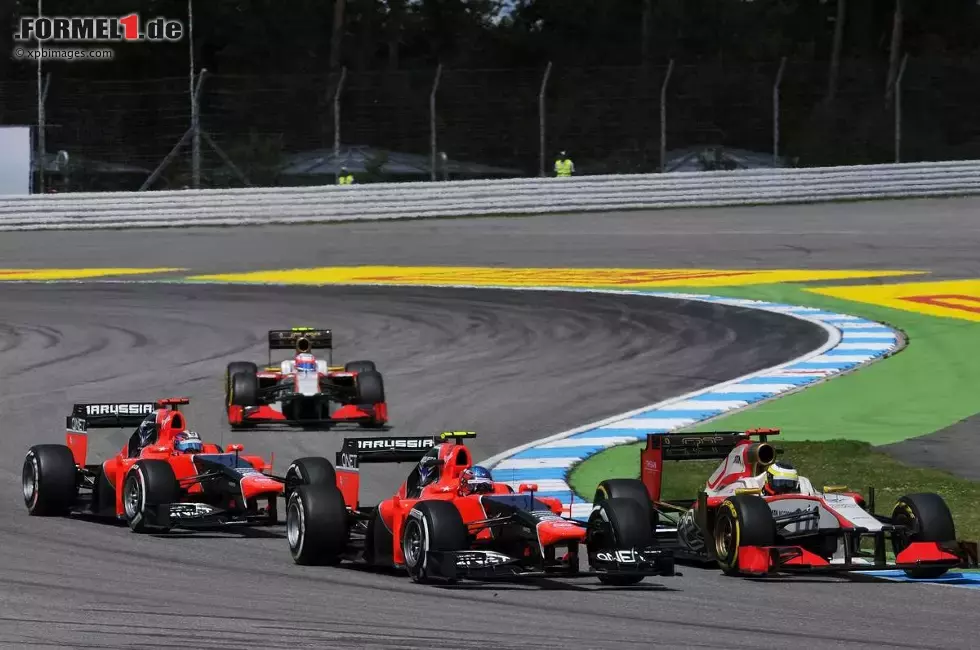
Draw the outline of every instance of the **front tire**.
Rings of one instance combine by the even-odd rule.
[[[373,405],[385,402],[385,396],[383,380],[381,373],[374,371],[360,372],[356,377],[357,387],[357,403],[364,405]]]
[[[32,446],[25,457],[22,470],[22,490],[25,504],[31,516],[63,516],[68,514],[77,497],[77,470],[71,450],[66,445],[45,444]]]
[[[352,361],[345,364],[345,372],[362,373],[372,371],[376,371],[376,365],[373,361],[367,360],[360,360],[356,361]]]
[[[250,362],[244,362],[238,361],[229,363],[226,370],[225,383],[224,389],[226,405],[231,405],[232,379],[236,374],[241,373],[253,375],[257,375],[258,369],[257,364]]]
[[[591,515],[587,525],[586,542],[590,563],[594,565],[596,554],[603,551],[644,548],[654,545],[654,535],[650,520],[649,509],[632,498],[619,497],[602,499]],[[644,576],[638,575],[599,575],[599,581],[603,584],[618,586],[626,586],[636,584],[643,580]]]
[[[302,485],[295,489],[290,496],[287,504],[286,521],[286,532],[291,556],[296,564],[305,565],[338,565],[349,541],[348,514],[342,494],[336,486],[322,485]]]
[[[644,508],[649,510],[651,521],[651,530],[656,530],[659,519],[657,512],[646,488],[642,481],[638,479],[608,479],[599,483],[596,489],[593,501],[594,505],[608,499],[623,498],[634,500]]]
[[[892,517],[893,523],[901,526],[907,531],[905,535],[892,535],[893,549],[896,555],[907,547],[912,542],[956,542],[955,526],[951,513],[943,498],[933,493],[917,493],[903,496],[898,501],[893,511]],[[949,568],[940,567],[924,569],[905,569],[905,574],[911,578],[926,579],[935,579],[945,574]]]
[[[736,495],[725,500],[718,508],[710,543],[714,543],[714,554],[719,565],[725,574],[735,576],[742,574],[737,568],[740,548],[758,546],[764,547],[776,545],[776,527],[769,504],[760,497],[749,495]]]
[[[457,508],[453,503],[445,501],[422,501],[417,503],[409,513],[403,525],[400,541],[406,568],[415,583],[431,583],[432,576],[427,565],[427,554],[431,551],[452,552],[464,550],[468,545],[468,530]]]
[[[161,525],[154,516],[155,509],[177,502],[179,489],[177,480],[172,468],[168,462],[160,460],[138,460],[127,473],[123,485],[123,494],[124,516],[131,530],[137,533],[168,532],[171,527],[168,516]]]
[[[240,372],[232,375],[230,395],[229,400],[231,405],[242,406],[254,406],[258,404],[258,377],[253,373]]]

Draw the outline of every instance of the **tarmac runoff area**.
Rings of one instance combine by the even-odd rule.
[[[121,528],[86,522],[27,518],[19,495],[20,460],[29,443],[60,440],[62,420],[71,401],[118,396],[121,401],[172,392],[195,397],[188,416],[199,431],[229,440],[220,413],[220,373],[228,360],[263,356],[261,332],[270,324],[327,324],[337,332],[339,358],[373,357],[385,373],[399,432],[414,433],[464,426],[481,432],[475,452],[482,457],[507,447],[749,372],[761,352],[793,358],[813,334],[755,322],[745,310],[682,313],[675,304],[648,298],[540,293],[532,302],[507,291],[435,289],[204,287],[153,285],[9,285],[0,285],[0,348],[4,349],[0,403],[5,493],[0,538],[0,645],[132,647],[159,644],[193,647],[430,647],[451,622],[460,647],[758,647],[767,643],[830,647],[975,647],[973,592],[941,586],[847,582],[834,579],[759,581],[725,579],[712,570],[684,569],[684,576],[629,589],[558,585],[433,588],[411,584],[406,578],[345,569],[310,569],[291,565],[282,535],[141,537]],[[911,268],[951,277],[978,276],[976,201],[920,202],[587,216],[544,217],[233,231],[154,232],[151,248],[144,233],[72,233],[73,246],[54,232],[39,249],[32,233],[7,233],[0,244],[2,267],[10,268],[92,266],[191,268],[197,273],[364,263],[365,251],[388,264],[495,264],[501,266],[635,266],[663,268]],[[237,437],[251,450],[276,453],[277,466],[298,454],[333,454],[339,434],[265,433]],[[366,498],[378,498],[393,486],[370,484]],[[106,440],[91,453],[110,453],[122,440]],[[522,387],[527,380],[542,390],[532,397]],[[553,247],[541,234],[557,230]]]

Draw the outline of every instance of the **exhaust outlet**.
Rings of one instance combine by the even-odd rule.
[[[755,443],[750,446],[746,453],[746,459],[749,464],[767,467],[775,462],[776,458],[776,449],[767,443]]]

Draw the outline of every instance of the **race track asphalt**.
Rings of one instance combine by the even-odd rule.
[[[97,523],[27,517],[19,491],[20,462],[29,444],[62,440],[62,422],[72,401],[186,394],[195,398],[187,413],[197,430],[232,441],[219,411],[221,374],[226,361],[263,356],[262,331],[277,324],[330,325],[337,334],[337,359],[374,358],[384,372],[398,433],[414,434],[466,426],[482,433],[473,446],[482,457],[522,442],[761,368],[810,348],[823,336],[805,325],[750,312],[633,297],[422,289],[216,287],[137,284],[0,285],[0,486],[0,645],[7,647],[352,647],[599,648],[804,646],[810,648],[894,647],[898,648],[975,647],[975,592],[939,586],[848,582],[829,578],[761,582],[725,579],[712,570],[683,568],[684,575],[629,589],[602,588],[591,582],[512,586],[423,587],[402,578],[343,568],[294,567],[279,531],[152,537]],[[75,233],[4,233],[0,240],[0,267],[166,265],[209,271],[357,263],[686,267],[930,268],[951,277],[976,272],[975,202],[930,201],[886,204],[375,224],[280,229]],[[275,454],[279,469],[297,455],[333,454],[342,433],[277,432],[235,435],[250,450]],[[408,468],[371,481],[365,498],[377,498],[394,487]],[[122,444],[123,434],[94,443],[93,454],[109,453]]]

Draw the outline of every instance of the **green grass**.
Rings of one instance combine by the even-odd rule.
[[[952,511],[959,539],[980,540],[980,483],[959,478],[940,470],[912,468],[875,449],[869,443],[849,440],[834,440],[819,442],[783,442],[775,439],[773,443],[782,453],[780,457],[792,462],[820,491],[825,485],[844,485],[868,497],[867,487],[874,486],[876,495],[876,510],[878,514],[890,514],[897,498],[905,494],[926,491],[935,492],[943,496]],[[571,485],[576,492],[591,499],[597,484],[607,478],[637,478],[639,474],[639,458],[643,443],[612,448],[595,457],[572,474]],[[717,461],[670,461],[664,464],[663,499],[692,499],[718,464]]]
[[[807,440],[856,439],[882,445],[928,434],[955,423],[980,411],[980,323],[925,315],[824,296],[806,291],[803,285],[779,284],[742,287],[670,288],[665,290],[680,293],[697,293],[764,300],[815,307],[876,320],[905,331],[911,344],[900,353],[855,372],[807,388],[803,391],[774,400],[691,430],[736,429],[765,426],[782,428],[782,439]],[[823,282],[814,286],[826,286],[833,283]]]

